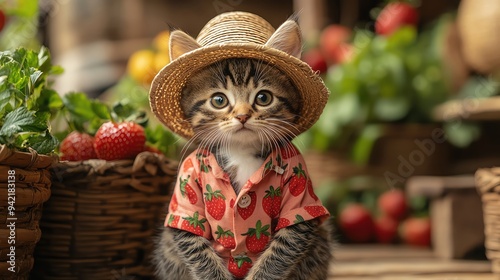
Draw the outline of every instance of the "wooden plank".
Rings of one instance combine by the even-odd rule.
[[[364,245],[340,245],[334,252],[335,262],[356,261],[369,261],[385,259],[429,259],[434,257],[432,250],[425,248],[419,248],[401,245],[362,244]]]
[[[383,260],[373,259],[372,261],[358,262],[336,262],[331,268],[330,274],[337,276],[376,276],[385,275],[383,276],[407,274],[408,275],[427,275],[449,273],[490,273],[491,269],[491,264],[487,261],[453,261],[433,259],[421,260],[417,261],[399,260],[395,259],[391,260]]]
[[[459,175],[455,176],[414,176],[408,179],[406,186],[406,191],[409,196],[423,195],[429,197],[437,197],[441,196],[447,192],[456,190],[465,189],[475,189],[475,182],[474,175]]]
[[[433,112],[434,119],[440,121],[449,121],[455,119],[480,120],[486,121],[489,120],[500,120],[500,96],[493,96],[495,97],[481,98],[471,98],[463,100],[457,100],[449,101],[437,107]]]
[[[445,274],[421,275],[413,275],[403,274],[384,276],[368,276],[364,277],[354,276],[355,277],[343,276],[329,275],[328,280],[499,280],[500,276],[490,273],[443,273]]]

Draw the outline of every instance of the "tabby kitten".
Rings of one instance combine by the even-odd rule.
[[[259,60],[232,58],[211,65],[194,74],[187,82],[182,94],[181,106],[194,131],[194,137],[189,141],[197,143],[196,162],[182,165],[181,169],[197,169],[204,176],[203,170],[209,167],[211,172],[216,164],[223,170],[231,186],[235,196],[248,188],[249,180],[271,157],[279,162],[285,158],[284,154],[297,154],[296,149],[290,142],[298,133],[294,125],[300,118],[301,96],[289,78],[273,66]],[[271,224],[255,227],[266,231],[270,238],[264,249],[255,255],[243,255],[238,259],[224,254],[229,250],[222,247],[238,249],[240,245],[220,245],[219,229],[216,236],[203,233],[197,234],[181,229],[181,225],[199,225],[207,219],[198,219],[201,208],[194,217],[180,218],[170,214],[168,224],[162,231],[155,250],[154,260],[158,279],[192,280],[255,279],[270,280],[277,279],[318,280],[327,278],[328,266],[331,260],[330,231],[321,225],[322,217],[315,218],[274,230],[279,227],[276,217]],[[297,23],[288,20],[275,34],[274,39],[287,52],[296,56],[300,55],[301,41]],[[217,193],[207,187],[200,191],[205,177],[180,177],[176,188],[190,188],[189,192],[199,192],[201,201],[209,193],[215,197]],[[175,43],[190,45],[192,40],[181,32],[173,32],[171,42],[172,49],[183,49]],[[278,175],[283,173],[282,182],[292,177],[291,166],[281,164],[273,167]],[[252,267],[242,276],[227,267],[240,268],[251,261],[249,257],[255,257]],[[232,219],[244,214],[238,210],[231,215],[226,214],[222,218],[212,214],[214,220]],[[281,191],[283,201],[287,198],[288,188],[283,184],[275,187]],[[177,198],[172,197],[170,208],[177,207]],[[212,154],[217,163],[210,163],[206,154]],[[221,235],[228,237],[235,234],[221,231]],[[255,224],[245,225],[252,229]]]

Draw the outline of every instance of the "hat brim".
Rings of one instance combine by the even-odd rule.
[[[328,99],[329,93],[322,80],[306,63],[281,51],[261,45],[247,44],[226,44],[200,48],[183,55],[170,63],[160,70],[153,80],[150,91],[150,104],[152,111],[165,126],[182,137],[189,138],[193,137],[193,131],[191,126],[180,106],[181,94],[188,79],[195,73],[205,67],[222,60],[232,58],[246,58],[260,60],[278,69],[288,76],[302,96],[302,111],[297,126],[299,134],[310,128],[318,119],[324,108]]]

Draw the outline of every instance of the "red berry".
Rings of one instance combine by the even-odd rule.
[[[98,158],[94,149],[94,138],[88,134],[75,131],[73,131],[61,142],[60,151],[62,154],[61,159],[71,161],[78,161],[92,159]]]
[[[211,185],[207,184],[206,187],[206,191],[208,191],[204,193],[205,197],[205,206],[207,210],[208,213],[216,220],[221,220],[223,217],[225,213],[226,208],[225,197],[220,190],[212,191]]]
[[[177,210],[178,206],[177,196],[174,193],[171,198],[170,204],[169,206],[171,211],[174,212]]]
[[[291,221],[285,218],[279,218],[278,222],[276,226],[275,231],[279,231],[278,230],[286,227],[290,225]]]
[[[323,54],[330,63],[335,64],[341,62],[339,59],[343,55],[339,54],[344,52],[343,43],[345,43],[351,38],[352,31],[346,27],[340,25],[332,24],[323,29],[320,35],[320,44],[321,50]]]
[[[98,158],[106,160],[131,159],[135,158],[135,156],[144,150],[146,139],[144,129],[138,124],[131,122],[116,123],[110,122],[106,122],[99,128],[95,136],[94,147]]]
[[[244,208],[239,206],[238,205],[237,210],[240,216],[245,220],[250,217],[253,213],[255,209],[257,200],[255,192],[249,192],[247,193],[250,199],[251,200],[249,205],[248,206]]]
[[[269,189],[264,192],[266,193],[262,201],[262,206],[264,211],[269,217],[273,218],[277,216],[278,216],[279,212],[280,212],[282,199],[281,193],[281,189],[279,187],[275,189],[272,185]]]
[[[190,168],[194,167],[192,160],[189,157],[183,164],[183,172],[187,172]]]
[[[204,223],[208,221],[204,218],[200,220],[199,218],[199,214],[200,213],[196,212],[191,216],[185,217],[183,218],[184,220],[181,225],[181,229],[195,234],[201,236],[203,236],[205,231],[205,227]]]
[[[340,227],[345,235],[349,240],[353,242],[360,243],[371,241],[374,231],[374,226],[372,218],[369,212],[363,205],[354,203],[345,207],[341,212],[339,218]]]
[[[293,168],[293,174],[289,182],[289,189],[290,193],[294,196],[298,196],[303,193],[306,187],[307,181],[307,177],[305,172],[302,168],[302,166],[299,162],[299,166]]]
[[[399,2],[395,2],[387,5],[381,12],[377,18],[375,25],[375,30],[377,34],[384,35],[388,35],[392,33],[398,29],[402,26],[407,25],[416,26],[418,22],[419,18],[418,12],[414,7],[408,4]]]
[[[401,227],[401,237],[406,244],[417,246],[422,246],[427,247],[431,245],[431,223],[429,218],[420,218],[412,217],[402,222]]]
[[[392,243],[396,238],[398,234],[398,222],[391,218],[386,216],[383,216],[375,220],[374,226],[375,230],[375,235],[377,242],[382,243]]]
[[[408,207],[407,202],[405,195],[403,191],[398,189],[394,189],[386,192],[381,195],[378,199],[378,206],[381,211],[384,215],[388,216],[398,221],[402,220],[406,215],[408,211]]]
[[[247,248],[249,252],[255,253],[259,253],[263,251],[269,241],[270,232],[268,231],[270,226],[266,225],[262,226],[261,220],[258,220],[255,228],[249,228],[247,232],[241,235],[246,235],[245,243]]]
[[[198,197],[196,193],[189,183],[188,182],[190,178],[190,175],[187,175],[189,176],[185,179],[182,178],[182,176],[179,176],[180,188],[181,194],[185,199],[186,195],[191,204],[196,204],[198,200]]]
[[[171,215],[170,214],[169,219],[167,223],[168,226],[176,228],[178,225],[178,223],[180,219],[180,217],[176,215]]]
[[[308,64],[312,69],[313,71],[317,71],[320,73],[324,73],[326,72],[328,68],[327,63],[322,53],[319,49],[311,49],[303,54],[302,56],[302,60]]]
[[[223,247],[227,248],[232,249],[236,247],[234,235],[234,233],[233,233],[229,230],[224,231],[222,227],[221,226],[217,226],[216,237],[216,241],[220,243]]]
[[[228,263],[228,270],[237,278],[243,278],[245,277],[252,266],[252,262],[251,259],[245,256],[238,256],[236,257],[231,257]]]
[[[304,206],[304,208],[311,216],[315,218],[323,216],[328,214],[327,210],[322,206]]]

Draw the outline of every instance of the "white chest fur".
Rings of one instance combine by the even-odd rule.
[[[236,193],[239,193],[250,177],[260,168],[264,161],[264,159],[256,156],[257,151],[253,148],[246,148],[239,146],[234,146],[229,148],[225,156],[228,160],[227,167],[228,170],[232,170],[237,174],[231,174],[235,183],[234,187]]]

